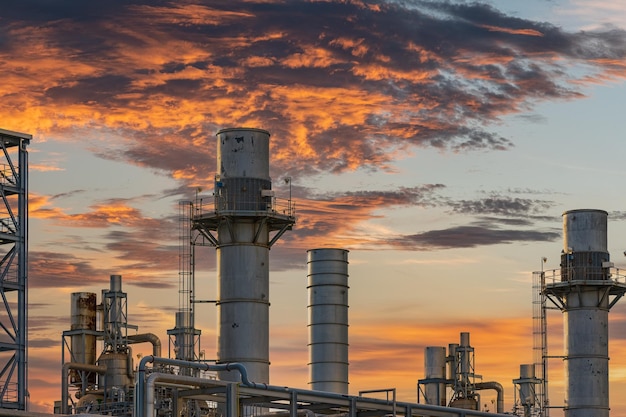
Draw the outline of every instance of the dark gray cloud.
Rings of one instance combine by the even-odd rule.
[[[423,250],[461,248],[468,248],[480,246],[499,244],[508,244],[516,242],[529,242],[552,241],[558,240],[561,236],[559,232],[551,231],[521,230],[493,228],[478,226],[467,225],[469,226],[460,226],[439,230],[435,230],[404,236],[392,242],[392,245],[408,249]]]
[[[613,211],[608,214],[608,220],[611,221],[621,221],[626,220],[626,211]]]
[[[499,195],[492,196],[476,200],[467,200],[451,201],[449,204],[453,212],[461,214],[476,215],[501,215],[508,216],[525,217],[544,212],[555,204],[551,201],[535,199],[503,196]]]

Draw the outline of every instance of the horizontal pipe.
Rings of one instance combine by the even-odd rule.
[[[235,370],[240,373],[242,382],[247,387],[277,392],[293,393],[297,396],[301,395],[305,396],[313,394],[317,394],[330,399],[348,401],[352,398],[356,401],[368,403],[374,405],[381,405],[390,406],[389,401],[373,398],[354,397],[344,394],[326,392],[322,393],[308,390],[269,385],[264,383],[256,383],[249,380],[245,366],[239,363],[232,363],[215,365],[164,358],[157,358],[150,356],[145,356],[140,362],[138,370],[138,387],[136,392],[137,410],[137,416],[143,417],[145,409],[145,372],[147,363],[159,363],[171,365],[191,367],[204,370],[221,371],[228,371]],[[497,414],[478,411],[431,405],[396,402],[397,408],[403,408],[412,412],[405,417],[411,417],[415,410],[424,411],[430,411],[437,415],[455,416],[462,417],[470,416],[475,417],[498,417],[503,414],[500,410]],[[499,398],[503,398],[503,388],[498,382],[483,384],[494,384],[483,389],[496,389],[499,393]],[[195,384],[211,383],[210,381],[202,378],[186,377]],[[503,399],[501,403],[503,409]]]
[[[141,359],[138,369],[138,377],[136,395],[136,405],[138,412],[137,416],[143,416],[144,398],[146,389],[145,384],[146,384],[145,377],[146,367],[148,363],[157,363],[182,367],[193,368],[208,371],[230,371],[235,370],[239,372],[241,376],[242,383],[247,386],[255,388],[266,389],[268,384],[260,383],[255,383],[249,380],[246,367],[239,363],[215,364],[209,364],[201,362],[196,362],[150,356],[146,356]]]
[[[144,409],[145,413],[139,412],[138,411],[137,416],[154,416],[155,414],[154,406],[155,400],[155,386],[161,382],[166,383],[175,384],[179,387],[185,387],[192,388],[196,387],[201,388],[204,386],[209,386],[213,385],[213,381],[211,380],[194,377],[179,375],[160,373],[152,373],[147,379],[145,386],[146,391],[145,396],[145,407]]]

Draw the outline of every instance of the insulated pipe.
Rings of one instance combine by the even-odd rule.
[[[145,386],[145,399],[144,410],[140,410],[137,414],[139,416],[155,416],[155,386],[161,383],[171,383],[179,385],[183,385],[190,388],[195,387],[201,388],[206,386],[210,386],[214,385],[214,381],[206,379],[199,378],[181,375],[177,375],[161,373],[152,373],[147,379]]]
[[[309,395],[313,392],[311,390],[293,389],[282,386],[272,386],[267,384],[251,382],[248,378],[246,368],[241,364],[235,363],[219,365],[209,365],[205,363],[183,361],[165,358],[157,358],[150,356],[145,356],[140,362],[138,371],[140,376],[138,379],[138,386],[136,392],[136,415],[141,417],[145,416],[144,399],[146,385],[144,381],[145,377],[146,367],[147,363],[161,363],[165,364],[211,370],[237,370],[241,375],[242,384],[248,387],[282,393],[289,393],[295,395],[296,397]],[[485,417],[497,417],[501,414],[488,413],[475,410],[469,410],[438,406],[398,402],[397,406],[408,410],[410,415],[414,411],[431,411],[433,415],[445,417],[449,416],[466,417],[464,416]],[[371,404],[383,406],[389,406],[389,401],[380,399],[358,397],[358,401],[365,404]],[[357,397],[350,397],[343,394],[331,393],[324,393],[323,397],[340,401],[344,401],[352,399],[356,404]],[[209,383],[205,378],[183,377],[188,379],[194,384],[200,384]],[[236,417],[234,412],[226,415],[225,417]]]
[[[314,249],[307,251],[309,306],[308,304],[309,328],[309,375],[311,388],[315,390],[347,394],[349,385],[348,372],[349,363],[348,358],[348,255],[349,250],[324,248],[326,249]]]
[[[165,358],[150,356],[146,356],[141,359],[138,368],[136,399],[136,405],[138,412],[136,415],[143,416],[142,409],[144,407],[145,383],[145,379],[146,367],[148,363],[170,365],[188,368],[193,368],[201,370],[227,372],[232,370],[239,372],[243,384],[250,387],[262,389],[266,389],[268,385],[264,383],[256,383],[249,380],[247,370],[243,364],[237,363],[219,364],[213,365],[201,362],[196,362]],[[201,381],[202,379],[195,378]]]
[[[69,362],[62,365],[62,385],[61,410],[61,414],[68,414],[67,406],[68,400],[68,374],[69,370],[76,370],[81,371],[94,372],[104,376],[107,370],[106,366],[101,366],[90,364],[86,364]]]
[[[127,336],[128,343],[133,344],[147,342],[151,343],[153,347],[153,351],[152,356],[159,357],[161,356],[161,342],[159,338],[155,334],[151,333],[143,333],[145,334],[140,334]]]
[[[475,390],[483,390],[492,389],[497,392],[497,400],[496,405],[498,414],[502,414],[504,411],[504,390],[502,385],[497,382],[494,381],[490,382],[483,382],[475,384]]]

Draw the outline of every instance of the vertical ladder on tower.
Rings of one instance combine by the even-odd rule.
[[[191,218],[193,214],[193,205],[191,201],[180,201],[179,204],[179,310],[185,317],[189,317],[189,322],[185,324],[194,328],[193,309],[192,297],[194,296],[193,261],[191,239]]]
[[[532,304],[533,308],[533,345],[535,376],[542,382],[538,385],[537,396],[538,403],[536,408],[539,412],[538,417],[549,417],[548,382],[547,361],[548,357],[546,308],[547,297],[543,291],[545,284],[545,271],[533,272],[533,300]]]
[[[194,209],[193,202],[183,199],[179,204],[179,266],[178,281],[179,307],[176,317],[176,328],[166,331],[170,337],[170,350],[173,345],[174,358],[187,361],[199,361],[200,343],[200,331],[195,329],[194,308],[195,289],[194,274],[194,250],[192,228],[192,220]]]

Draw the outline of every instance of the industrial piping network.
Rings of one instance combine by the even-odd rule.
[[[420,402],[422,395],[426,404],[455,407],[476,410],[480,407],[480,396],[477,391],[484,390],[495,390],[497,394],[496,407],[497,413],[504,413],[504,387],[499,383],[494,381],[486,382],[475,382],[482,377],[474,373],[474,349],[470,344],[470,332],[461,332],[460,337],[460,343],[449,344],[449,355],[446,357],[446,347],[431,346],[425,347],[424,362],[425,378],[418,381],[418,402]],[[452,396],[448,403],[446,396],[446,391],[449,386],[452,390]]]
[[[285,409],[289,411],[289,417],[295,417],[307,406],[320,411],[320,415],[328,413],[322,411],[329,409],[335,410],[334,415],[343,415],[347,417],[356,417],[359,412],[366,412],[370,415],[386,416],[395,409],[395,416],[415,417],[420,416],[447,417],[501,417],[505,414],[489,413],[473,410],[400,402],[393,403],[386,400],[353,396],[328,392],[304,390],[253,382],[249,380],[245,366],[237,363],[210,365],[205,363],[183,361],[179,360],[147,356],[141,359],[138,369],[138,375],[136,403],[136,416],[154,416],[154,390],[160,384],[179,390],[179,395],[186,395],[221,403],[221,409],[226,417],[239,417],[243,397],[248,405],[250,398],[262,398],[262,405],[278,409]],[[149,363],[212,371],[230,372],[235,371],[240,374],[241,383],[222,381],[157,372],[149,373],[147,367]],[[281,417],[285,414],[273,413]]]
[[[102,305],[95,306],[95,293],[72,293],[72,329],[63,333],[64,347],[70,350],[70,363],[63,359],[61,413],[68,412],[69,385],[80,393],[78,410],[122,416],[149,417],[178,414],[177,399],[214,404],[225,417],[238,417],[242,410],[287,410],[292,417],[303,411],[356,417],[360,413],[376,416],[501,416],[504,408],[502,385],[496,382],[475,382],[482,377],[474,373],[474,351],[467,332],[461,333],[460,343],[452,343],[447,347],[427,347],[425,354],[425,378],[418,383],[418,403],[422,387],[426,404],[415,404],[348,395],[347,249],[314,249],[308,252],[309,323],[310,382],[314,389],[306,390],[269,385],[269,248],[296,222],[291,201],[280,207],[271,188],[269,173],[269,132],[260,129],[238,128],[218,131],[218,170],[213,207],[206,211],[199,207],[191,226],[217,249],[219,292],[217,303],[219,319],[217,364],[179,359],[161,358],[161,341],[153,334],[128,335],[126,330],[138,328],[127,323],[126,293],[122,291],[120,275],[112,275],[110,289],[102,293]],[[564,214],[564,247],[561,258],[560,280],[547,283],[541,290],[563,312],[567,335],[565,363],[568,395],[565,409],[566,417],[608,417],[608,311],[626,292],[626,285],[611,279],[609,257],[606,248],[606,212],[599,210],[572,210]],[[517,383],[529,416],[535,386],[539,383],[530,365],[522,365]],[[153,354],[142,359],[135,375],[130,344],[152,342]],[[487,389],[497,391],[497,414],[481,412],[479,391]],[[196,370],[217,372],[218,380],[202,378]],[[104,348],[98,359],[95,354],[96,339],[102,340]],[[98,329],[95,313],[99,308],[102,320]],[[449,401],[445,395],[449,386],[453,394]],[[158,403],[157,391],[167,403]],[[71,347],[64,341],[70,336]]]
[[[282,208],[275,197],[269,172],[269,131],[252,128],[228,128],[217,131],[217,169],[213,205],[207,209],[199,207],[201,213],[193,217],[193,227],[215,247],[218,279],[218,344],[217,359],[218,363],[238,362],[243,363],[254,380],[269,383],[269,249],[296,222],[290,199]],[[228,379],[234,376],[226,372],[219,372],[220,378]],[[275,232],[271,239],[270,232]]]

